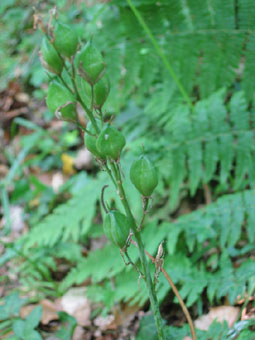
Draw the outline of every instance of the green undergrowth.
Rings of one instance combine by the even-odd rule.
[[[254,327],[254,320],[246,320],[238,322],[233,328],[229,328],[226,322],[222,324],[215,321],[213,322],[207,331],[196,330],[198,339],[201,340],[216,340],[220,339],[222,340],[241,339],[254,340],[254,332],[251,327]],[[140,328],[135,340],[144,340],[142,339],[154,340],[156,336],[156,328],[154,322],[151,315],[147,315],[141,320]],[[165,331],[167,340],[176,339],[184,339],[189,334],[189,330],[186,324],[185,326],[181,327],[166,327]]]
[[[206,311],[205,299],[210,306],[222,304],[225,297],[232,306],[237,298],[253,294],[255,289],[254,245],[255,241],[255,139],[254,82],[255,60],[255,3],[251,0],[174,1],[133,1],[165,54],[193,104],[192,110],[182,97],[175,83],[125,1],[120,0],[104,4],[99,3],[89,8],[82,6],[68,8],[67,14],[60,13],[60,17],[76,21],[79,38],[85,40],[93,36],[93,43],[103,51],[112,86],[106,109],[109,117],[114,114],[116,124],[127,137],[129,151],[123,153],[122,166],[126,177],[125,188],[137,221],[142,203],[140,197],[129,183],[128,174],[131,162],[144,146],[145,151],[156,164],[160,180],[153,196],[153,204],[142,233],[147,251],[155,256],[160,242],[164,240],[164,267],[178,288],[187,305],[196,316]],[[61,170],[61,153],[66,152],[73,156],[81,142],[78,132],[65,125],[55,134],[21,119],[14,122],[17,126],[22,125],[31,133],[21,139],[21,155],[19,164],[13,153],[4,152],[13,170],[1,188],[5,204],[3,214],[8,215],[8,191],[10,204],[21,204],[25,209],[29,230],[28,234],[8,245],[0,260],[1,265],[11,260],[15,265],[13,270],[18,273],[23,289],[36,291],[39,299],[45,296],[61,296],[70,286],[82,284],[90,277],[91,283],[87,289],[88,296],[94,301],[102,303],[102,310],[105,314],[119,301],[143,306],[146,301],[145,287],[141,279],[138,283],[138,274],[124,264],[117,249],[105,241],[99,249],[89,251],[85,258],[82,252],[83,247],[89,248],[91,242],[104,239],[99,203],[101,187],[108,183],[106,174],[98,171],[98,166],[95,162],[90,173],[80,172],[68,180],[57,194],[33,175],[27,175],[26,170],[36,166],[45,171]],[[242,324],[239,330],[214,323],[207,333],[214,339],[252,339],[251,331]],[[45,79],[37,63],[37,57],[33,57],[33,69],[21,77],[21,81],[37,89]],[[60,282],[54,279],[58,259],[68,262],[71,269]],[[157,290],[161,303],[169,294],[170,289],[164,278],[160,275]],[[181,339],[189,333],[185,328],[168,328],[169,338]],[[12,15],[11,5],[14,1],[0,8],[5,15],[3,24],[6,28]],[[119,208],[116,193],[111,186],[106,192],[106,200]],[[1,66],[7,75],[19,57],[13,52],[12,57]],[[20,38],[31,55],[32,38]],[[131,245],[130,255],[134,261],[138,261],[137,250]],[[36,198],[40,204],[33,209],[28,204]],[[199,340],[208,338],[205,332],[200,332]],[[24,18],[27,28],[31,27],[31,19]],[[34,158],[24,160],[28,154],[34,154]],[[15,33],[14,26],[13,31],[8,28],[10,37]],[[10,76],[3,78],[4,86]],[[18,179],[10,189],[13,178]],[[1,53],[8,54],[6,47]]]

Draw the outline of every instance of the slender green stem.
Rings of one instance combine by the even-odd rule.
[[[101,107],[99,110],[99,114],[102,124],[104,122],[103,119],[103,115]]]
[[[77,98],[83,108],[87,114],[97,134],[100,132],[100,131],[98,127],[95,119],[92,112],[88,109],[85,103],[84,103],[78,93]]]
[[[10,207],[8,195],[7,191],[4,185],[2,184],[0,184],[1,195],[1,199],[4,213],[5,221],[5,229],[4,231],[7,236],[10,233],[11,229],[10,209]]]
[[[76,125],[83,131],[89,134],[89,131],[83,126],[78,122],[76,122]]]
[[[67,83],[62,76],[63,75],[59,75],[59,77],[65,87],[72,93],[74,92],[72,90]]]
[[[155,49],[166,67],[169,73],[175,82],[185,100],[191,109],[193,110],[193,105],[191,100],[187,92],[183,86],[173,68],[166,57],[158,43],[154,37],[150,29],[146,23],[145,22],[141,15],[134,5],[132,0],[126,0],[137,19],[140,24],[150,39]]]
[[[80,96],[77,86],[75,78],[76,76],[75,68],[72,59],[71,63],[72,67],[72,74],[71,76],[68,71],[68,74],[70,78],[71,78],[75,93],[77,99],[87,114],[96,132],[97,133],[101,132],[100,131],[98,127],[92,111],[92,110],[89,109]]]
[[[164,332],[163,327],[162,320],[159,309],[159,304],[157,298],[155,289],[152,280],[149,268],[148,262],[145,255],[144,246],[140,234],[137,230],[137,225],[128,203],[125,192],[123,187],[120,169],[118,163],[107,159],[107,162],[110,164],[111,170],[109,168],[106,162],[105,168],[117,190],[123,206],[125,210],[126,214],[129,219],[131,223],[131,228],[135,237],[138,247],[139,251],[139,255],[142,267],[142,270],[145,276],[145,280],[147,287],[152,309],[158,333],[159,340],[165,340]],[[72,67],[72,75],[68,74],[72,80],[76,98],[80,103],[87,114],[97,134],[101,131],[99,128],[93,114],[93,110],[94,92],[92,87],[92,94],[91,109],[89,109],[80,96],[76,83],[75,76],[75,67],[71,61]],[[101,118],[102,120],[102,113]]]
[[[144,246],[141,238],[141,234],[137,230],[137,224],[129,206],[120,176],[120,172],[118,170],[118,163],[110,163],[116,180],[120,199],[125,210],[127,216],[131,222],[131,228],[136,240],[138,247],[140,260],[142,266],[142,270],[145,276],[145,280],[148,292],[152,310],[153,312],[158,334],[159,340],[165,340],[165,337],[163,327],[162,320],[159,309],[159,305],[156,294],[155,288],[153,284],[151,276],[147,259],[146,259]]]
[[[115,187],[116,188],[117,188],[117,184],[113,176],[111,171],[108,166],[106,162],[105,167],[105,168],[113,183]]]
[[[94,100],[94,87],[95,86],[91,85],[91,110],[93,110]]]

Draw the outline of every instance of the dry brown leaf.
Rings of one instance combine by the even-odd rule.
[[[241,316],[241,320],[246,320],[255,319],[255,308],[249,308],[249,309],[246,307],[245,307],[242,312]]]
[[[76,318],[78,325],[83,326],[88,326],[91,324],[90,317],[91,313],[91,309],[89,301],[87,297],[86,296],[86,288],[84,287],[78,287],[76,288],[72,288],[62,297],[61,302],[62,307],[64,311]]]
[[[77,155],[74,161],[75,167],[80,170],[81,169],[91,169],[91,161],[92,159],[91,154],[89,150],[85,148],[83,148],[79,150]]]
[[[239,314],[240,308],[236,307],[228,306],[218,306],[220,307],[215,307],[211,308],[208,314],[202,316],[195,321],[195,325],[197,329],[203,330],[207,330],[215,319],[219,322],[227,321],[229,328],[230,326],[231,328],[237,319]]]
[[[80,340],[84,339],[84,333],[85,333],[84,329],[80,326],[79,325],[75,328],[74,333],[72,339],[73,340]]]
[[[57,172],[52,176],[51,185],[53,189],[54,193],[58,193],[61,186],[64,184],[65,180],[65,179],[62,173],[61,172]]]
[[[42,324],[47,325],[50,321],[59,319],[57,312],[61,310],[61,308],[57,302],[58,301],[52,302],[50,300],[44,300],[40,301],[41,306],[42,304],[43,310],[42,316],[41,320]]]
[[[22,232],[25,226],[24,219],[23,214],[24,216],[24,209],[20,206],[16,205],[12,205],[10,208],[10,214],[11,226],[11,230],[16,233],[18,233]],[[5,223],[5,218],[3,218],[3,222],[2,220],[3,226]]]
[[[33,309],[39,305],[40,304],[32,304],[34,305],[30,305],[22,306],[20,310],[20,317],[23,319],[25,319]]]
[[[129,325],[136,315],[140,308],[139,305],[133,305],[131,306],[127,304],[126,305],[122,305],[121,308],[114,308],[114,312],[115,322],[116,326],[123,326],[125,327]]]
[[[9,168],[4,164],[0,164],[0,178],[4,178],[7,174],[9,172]]]
[[[235,303],[237,304],[241,304],[245,303],[247,299],[250,301],[254,301],[255,299],[255,297],[253,296],[249,296],[248,293],[245,293],[244,297],[243,298],[239,295],[237,298]]]
[[[22,103],[28,103],[29,101],[29,96],[28,94],[23,92],[20,92],[16,94],[15,97],[16,100]]]
[[[46,326],[50,321],[59,319],[57,312],[58,311],[62,310],[62,307],[58,299],[53,302],[49,300],[43,299],[45,300],[41,300],[38,304],[28,305],[21,307],[20,314],[21,318],[26,318],[31,311],[36,307],[40,305],[42,306],[43,310],[41,319],[41,323]]]
[[[116,326],[114,315],[107,315],[106,317],[100,316],[94,319],[94,324],[102,331],[108,330],[112,330],[117,328],[117,324]]]

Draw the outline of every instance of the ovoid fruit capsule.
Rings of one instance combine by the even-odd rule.
[[[152,163],[146,156],[142,155],[138,160],[134,161],[131,167],[130,172],[130,178],[132,182],[139,192],[144,196],[150,196],[154,190],[158,183],[158,179],[156,170],[153,164]]]
[[[96,132],[91,122],[90,121],[87,125],[86,129],[92,134],[90,136],[90,134],[86,132],[84,136],[84,141],[85,145],[89,151],[97,157],[102,158],[100,159],[105,159],[105,156],[98,151],[96,144],[97,141]],[[98,127],[101,127],[101,123],[102,124],[100,120],[96,119],[96,120]]]
[[[104,220],[103,228],[106,235],[114,244],[120,248],[122,248],[126,245],[126,241],[129,235],[130,225],[128,218],[126,216],[119,212],[114,210],[110,210],[107,214]]]
[[[89,107],[90,107],[91,103],[91,87],[89,83],[83,78],[77,74],[76,75],[76,85],[80,96],[83,102]]]
[[[107,98],[109,94],[110,90],[110,84],[108,76],[104,75],[106,76],[103,77],[95,84],[94,89],[94,107],[98,109],[101,109]]]
[[[43,40],[41,48],[41,54],[43,58],[43,66],[45,67],[50,71],[57,74],[61,74],[63,67],[63,62],[59,56],[53,45],[52,45],[48,39],[49,38],[44,37]]]
[[[54,112],[60,119],[71,121],[76,121],[77,119],[77,115],[75,103],[75,99],[71,93],[61,84],[59,83],[55,80],[53,80],[50,84],[46,100],[46,103],[50,111]]]
[[[88,42],[81,50],[77,55],[77,59],[79,71],[80,71],[80,75],[86,79],[86,81],[92,85],[95,85],[100,79],[103,75],[105,67],[102,56],[98,49],[90,42]]]
[[[93,106],[97,109],[101,109],[107,98],[110,90],[110,84],[109,79],[105,74],[94,86],[94,102]],[[76,76],[76,83],[80,96],[87,106],[91,106],[92,93],[90,84],[83,78],[77,75]]]
[[[99,152],[105,156],[110,158],[116,160],[118,159],[122,150],[126,143],[125,138],[117,129],[107,124],[101,131],[98,137],[96,145]]]
[[[78,42],[78,38],[76,33],[74,29],[67,25],[62,23],[58,22],[55,27],[54,30],[54,45],[59,53],[64,56],[69,57],[70,57],[76,53]]]

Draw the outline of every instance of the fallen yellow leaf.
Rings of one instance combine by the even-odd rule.
[[[76,172],[74,168],[74,158],[73,158],[69,155],[65,153],[64,152],[61,156],[62,164],[62,170],[65,175],[72,175]]]

